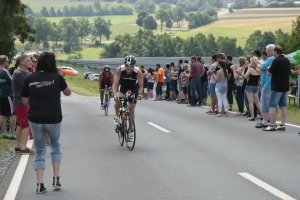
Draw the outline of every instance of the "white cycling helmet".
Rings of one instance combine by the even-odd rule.
[[[127,65],[135,65],[136,63],[136,58],[132,55],[128,55],[130,56],[126,56],[124,60],[124,64]]]

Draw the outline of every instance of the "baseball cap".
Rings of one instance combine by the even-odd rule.
[[[259,50],[255,50],[253,53],[253,55],[255,55],[259,57],[261,57],[261,52]]]

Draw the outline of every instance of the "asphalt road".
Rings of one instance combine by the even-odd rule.
[[[48,191],[41,195],[35,194],[36,184],[36,178],[33,166],[34,156],[30,156],[21,182],[15,198],[19,200],[38,199],[117,199],[205,199],[236,200],[300,199],[300,143],[299,128],[288,126],[286,131],[266,132],[254,128],[255,122],[249,122],[243,117],[236,117],[232,114],[228,117],[219,118],[205,114],[208,108],[200,107],[189,108],[172,102],[138,101],[136,112],[136,121],[137,137],[135,149],[131,152],[125,147],[121,147],[113,127],[113,106],[109,106],[109,115],[104,117],[104,112],[99,109],[99,100],[95,98],[73,95],[69,97],[62,97],[63,115],[64,114],[61,137],[61,145],[63,156],[60,173],[61,177],[62,190],[56,192],[51,188],[52,180],[52,170],[48,146],[47,148],[46,168],[44,177],[44,181]],[[15,172],[21,156],[17,155],[9,170],[0,185],[0,198],[3,200]],[[151,122],[169,131],[165,132],[152,126],[147,122]]]

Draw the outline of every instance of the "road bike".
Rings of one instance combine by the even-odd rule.
[[[109,94],[111,90],[106,86],[108,85],[105,85],[105,89],[102,89],[103,92],[104,90],[104,105],[103,103],[102,108],[105,112],[106,117],[107,116],[109,103]]]
[[[128,108],[128,100],[135,97],[131,95],[131,91],[129,91],[124,95],[125,96],[118,99],[121,101],[121,105],[119,111],[118,122],[116,125],[115,130],[117,134],[118,132],[118,137],[120,145],[123,146],[125,140],[125,142],[127,147],[131,152],[134,148],[136,139],[136,131],[134,119]]]

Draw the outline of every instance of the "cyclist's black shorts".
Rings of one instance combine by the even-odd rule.
[[[118,93],[119,92],[123,94],[126,94],[128,90],[132,90],[131,91],[133,95],[133,98],[129,98],[128,102],[130,103],[134,103],[134,104],[138,101],[136,100],[138,97],[137,90],[137,86],[131,87],[126,87],[119,85],[118,89]]]
[[[105,85],[107,85],[107,88],[112,87],[112,83],[110,82],[107,83],[101,82],[101,88],[99,89],[105,89]]]

